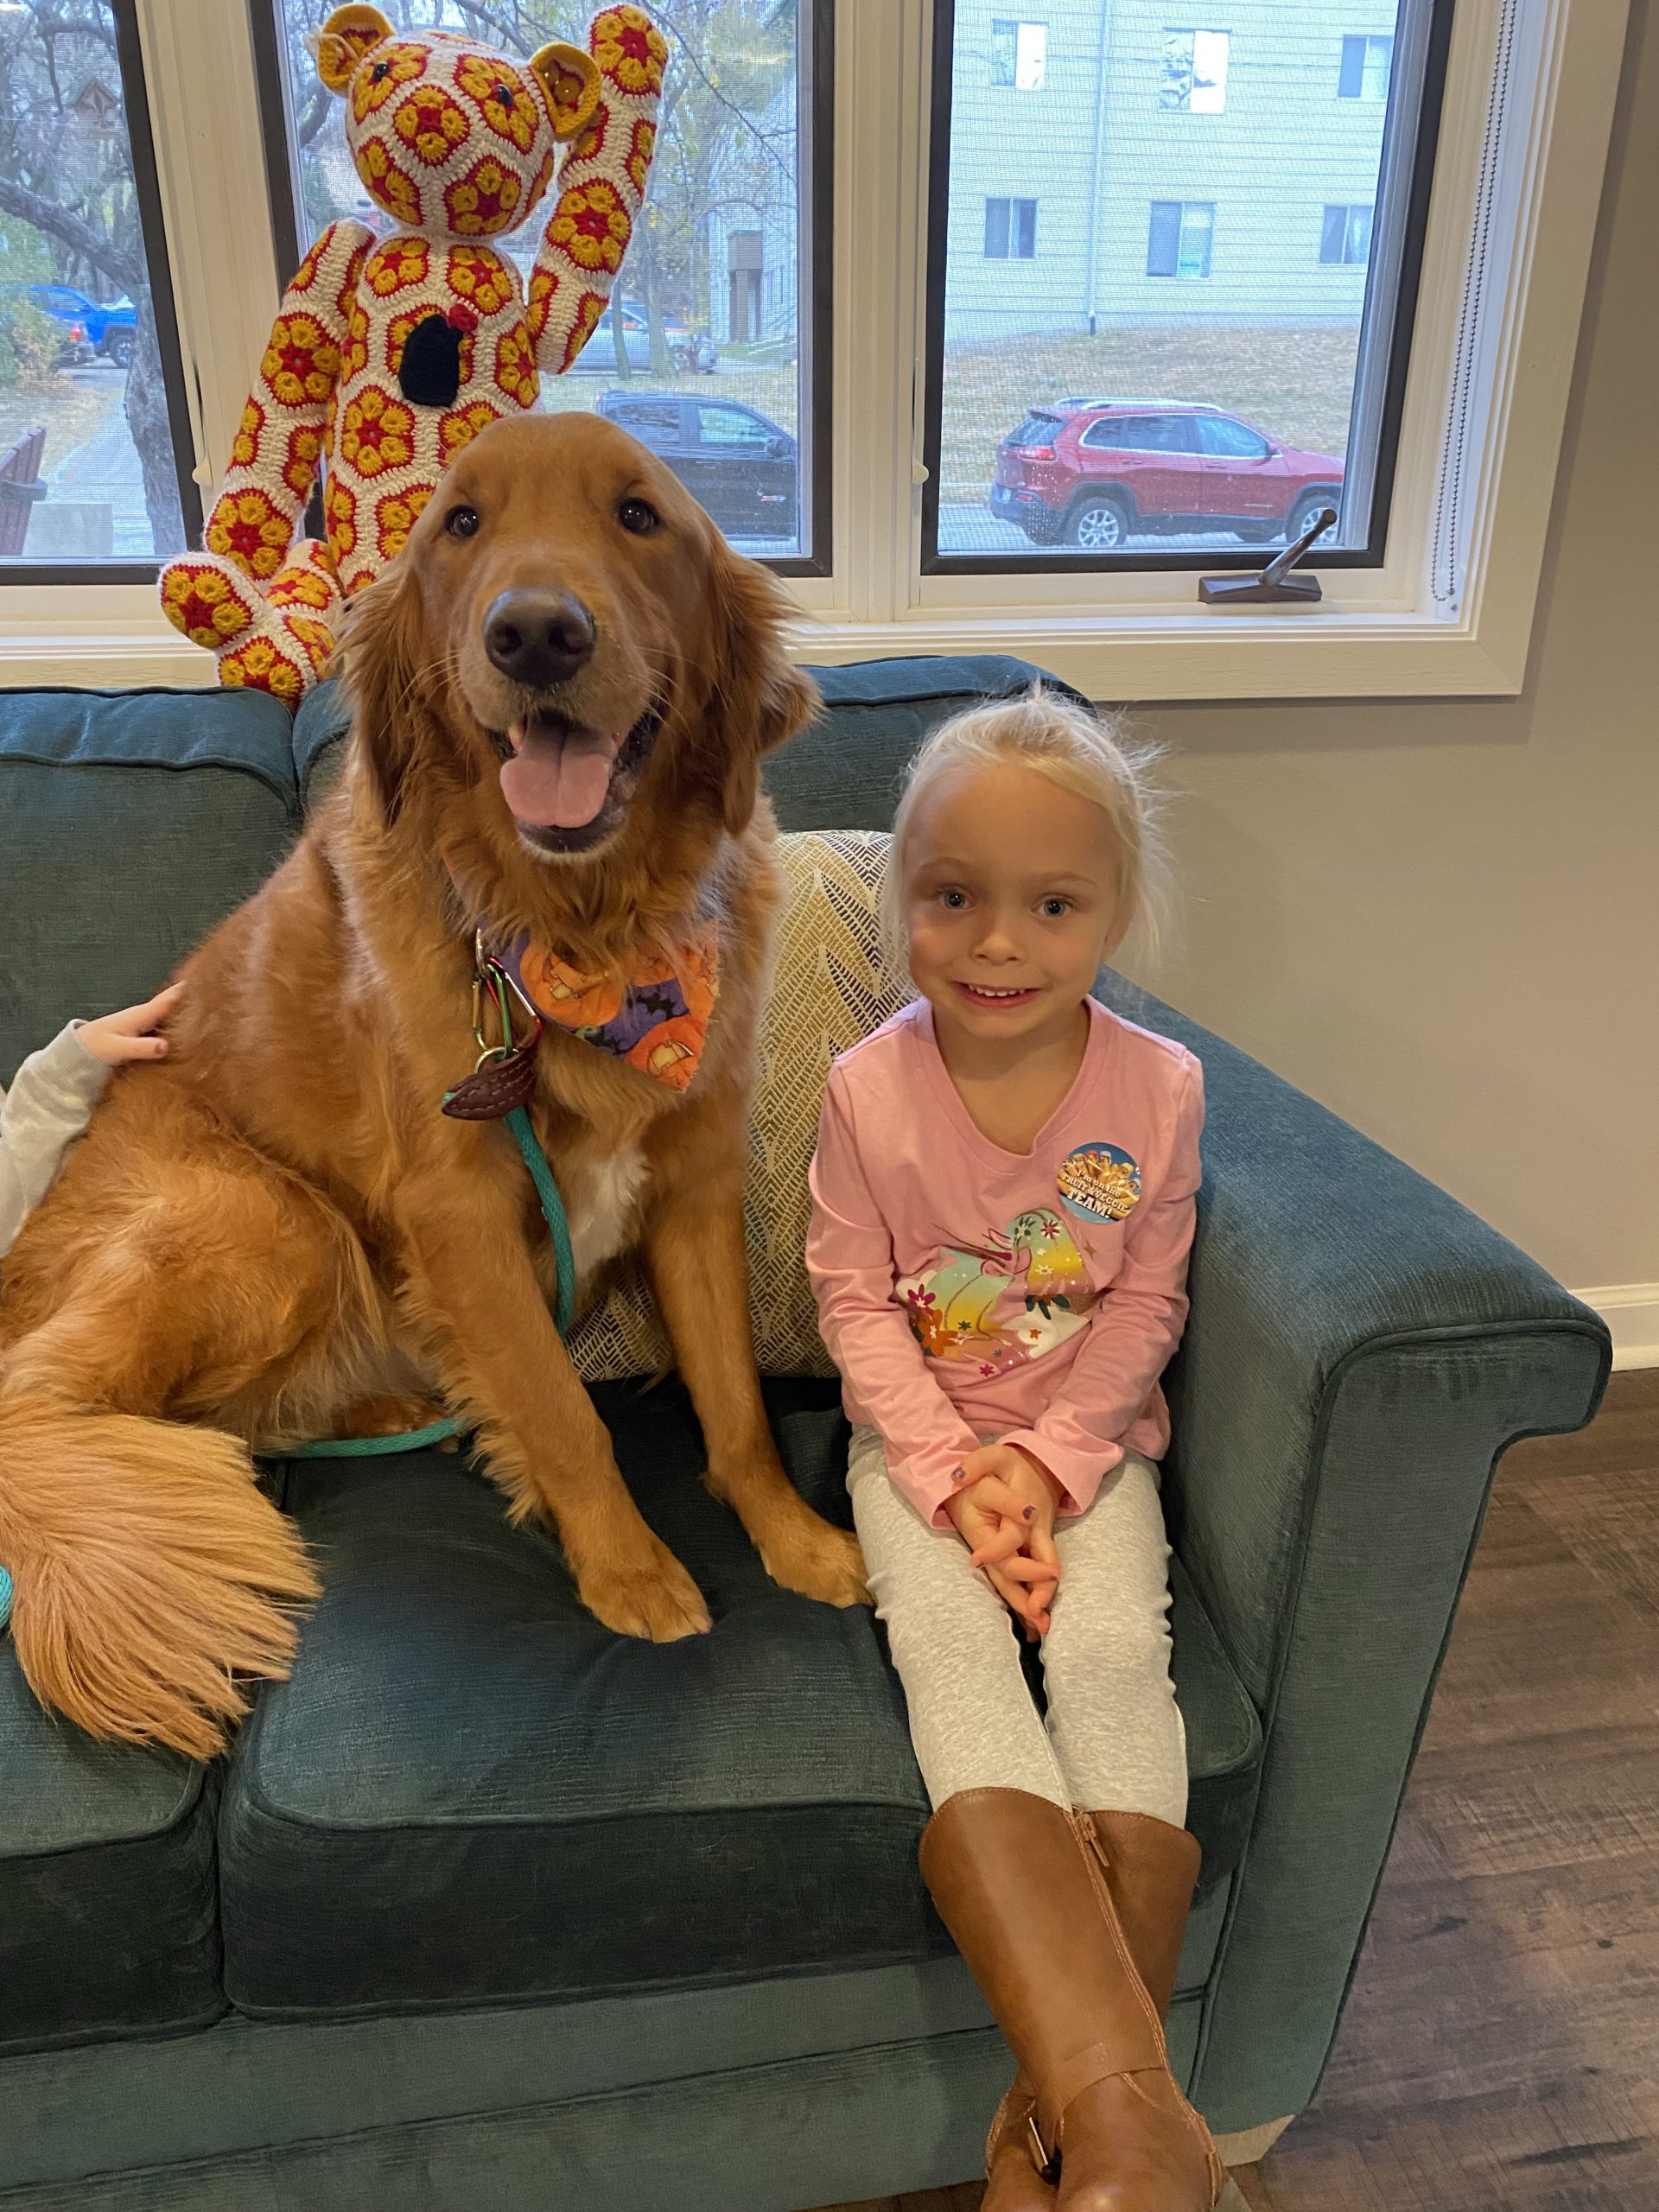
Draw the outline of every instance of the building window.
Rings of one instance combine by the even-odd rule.
[[[0,8],[0,84],[5,86],[5,126],[0,133],[0,578],[21,584],[46,569],[65,581],[137,581],[200,534],[200,505],[134,10],[97,0],[72,15],[44,0],[14,0]]]
[[[991,27],[991,81],[993,86],[1024,91],[1041,90],[1046,76],[1046,25],[1009,19],[994,19]]]
[[[1224,112],[1230,43],[1229,33],[1211,30],[1172,29],[1165,31],[1159,106],[1167,110],[1211,114]]]
[[[695,374],[700,390],[753,404],[716,478],[700,451],[663,410],[652,441],[738,547],[791,575],[828,573],[830,550],[828,352],[831,291],[829,153],[833,115],[832,11],[811,0],[723,0],[721,8],[683,10],[672,23],[661,127],[647,189],[652,221],[636,225],[613,297],[569,374],[542,373],[540,406],[552,411],[621,408],[613,392],[632,382],[650,391]],[[392,220],[372,200],[348,156],[337,101],[322,92],[307,42],[330,13],[334,0],[256,0],[276,29],[264,59],[262,92],[270,168],[291,187],[277,208],[279,256],[290,270],[324,226],[343,216],[385,232]],[[570,36],[575,18],[561,0],[515,0],[507,7],[458,5],[455,0],[379,0],[395,30],[425,38],[436,28],[504,48],[522,66],[547,41]],[[499,245],[527,289],[553,202],[550,196]]]
[[[1351,35],[1343,37],[1338,93],[1341,99],[1384,103],[1389,94],[1394,47],[1393,35]]]
[[[999,197],[985,199],[983,255],[986,259],[1034,259],[1036,223],[1038,202],[1033,199],[1014,199]]]
[[[1366,264],[1370,260],[1374,212],[1370,205],[1325,205],[1324,211],[1319,258],[1322,264]]]
[[[1213,204],[1165,201],[1151,203],[1146,273],[1150,276],[1205,279],[1211,275],[1214,210]]]

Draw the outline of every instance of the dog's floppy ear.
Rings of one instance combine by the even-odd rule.
[[[710,631],[717,655],[710,712],[716,725],[710,735],[724,753],[724,825],[730,835],[740,835],[753,817],[759,791],[759,764],[762,755],[786,741],[814,718],[823,704],[817,685],[785,653],[782,629],[795,610],[773,575],[760,565],[730,552],[721,541],[717,547],[713,569],[715,616]]]
[[[405,779],[415,753],[423,706],[417,696],[417,673],[429,656],[423,649],[423,606],[416,577],[407,564],[399,560],[350,603],[343,640],[342,676],[352,713],[353,743],[360,753],[388,826],[396,822],[404,804]]]

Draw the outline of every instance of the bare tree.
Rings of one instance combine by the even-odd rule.
[[[124,393],[124,413],[141,468],[146,507],[156,556],[162,560],[185,550],[176,467],[130,143],[125,128],[89,128],[86,118],[94,86],[118,104],[124,94],[110,10],[93,0],[28,0],[7,12],[0,35],[0,212],[29,224],[56,249],[66,281],[84,280],[92,271],[132,301],[136,320],[134,346]]]

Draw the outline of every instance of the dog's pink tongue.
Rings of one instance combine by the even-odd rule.
[[[500,785],[507,804],[517,820],[537,826],[575,828],[591,823],[604,805],[619,741],[610,734],[575,724],[551,723],[537,716],[509,732],[516,753],[500,769]]]

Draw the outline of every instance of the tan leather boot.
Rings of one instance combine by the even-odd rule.
[[[1059,2170],[1055,2199],[1059,2212],[1211,2212],[1226,2179],[1205,2129],[1170,2076],[1158,2014],[1135,1969],[1101,1866],[1101,1845],[1089,1815],[1072,1815],[1027,1792],[991,1789],[960,1793],[936,1813],[922,1839],[920,1866],[934,1900],[1036,2094],[1033,2160]]]
[[[1194,1835],[1147,1815],[1097,1811],[1090,1815],[1099,1846],[1109,1889],[1139,1975],[1163,2021],[1169,2012],[1187,1921],[1201,1863],[1201,1847]]]
[[[1202,1861],[1197,1838],[1148,1815],[1098,1811],[1091,1815],[1109,1888],[1137,1973],[1163,2022],[1168,2014],[1192,1898]],[[1054,2190],[1033,2165],[1031,2125],[1037,2102],[1023,2069],[1000,2104],[985,2145],[988,2186],[982,2212],[1052,2212]]]

